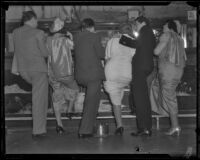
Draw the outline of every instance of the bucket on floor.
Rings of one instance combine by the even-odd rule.
[[[108,123],[101,123],[97,124],[94,128],[95,137],[101,137],[99,138],[105,137],[109,135],[109,127]]]

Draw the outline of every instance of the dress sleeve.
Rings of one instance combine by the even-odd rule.
[[[109,52],[110,44],[110,39],[107,43],[105,53],[105,59],[111,58],[110,57],[110,50]]]
[[[110,58],[111,58],[112,42],[113,44],[114,38],[110,39],[107,43],[106,48],[105,58],[106,60]]]

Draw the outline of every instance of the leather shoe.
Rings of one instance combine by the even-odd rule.
[[[62,134],[66,131],[63,129],[64,128],[58,125],[56,127],[56,132],[61,135]]]
[[[42,138],[46,137],[46,133],[43,133],[39,134],[32,134],[32,139],[35,140],[44,139]]]
[[[115,130],[115,135],[123,135],[124,128],[122,127],[120,127]]]
[[[93,134],[80,134],[79,132],[78,137],[79,138],[81,139],[82,138],[88,138],[93,137]]]
[[[132,136],[151,136],[152,135],[152,131],[150,130],[144,129],[146,130],[142,130],[135,133],[136,132],[132,132],[131,135]]]

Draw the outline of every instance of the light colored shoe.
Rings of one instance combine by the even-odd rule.
[[[177,127],[169,129],[169,131],[164,133],[166,134],[164,135],[168,135],[171,136],[175,135],[179,136],[181,131],[181,128],[180,127]]]

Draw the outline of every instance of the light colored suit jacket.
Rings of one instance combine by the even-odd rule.
[[[47,49],[46,46],[44,38],[45,36],[43,31],[32,27],[27,25],[25,25],[23,26],[18,28],[13,31],[14,47],[14,53],[16,57],[17,65],[18,72],[23,71],[32,71],[43,72],[47,72],[47,64],[45,60],[45,57],[48,57],[49,54]]]

